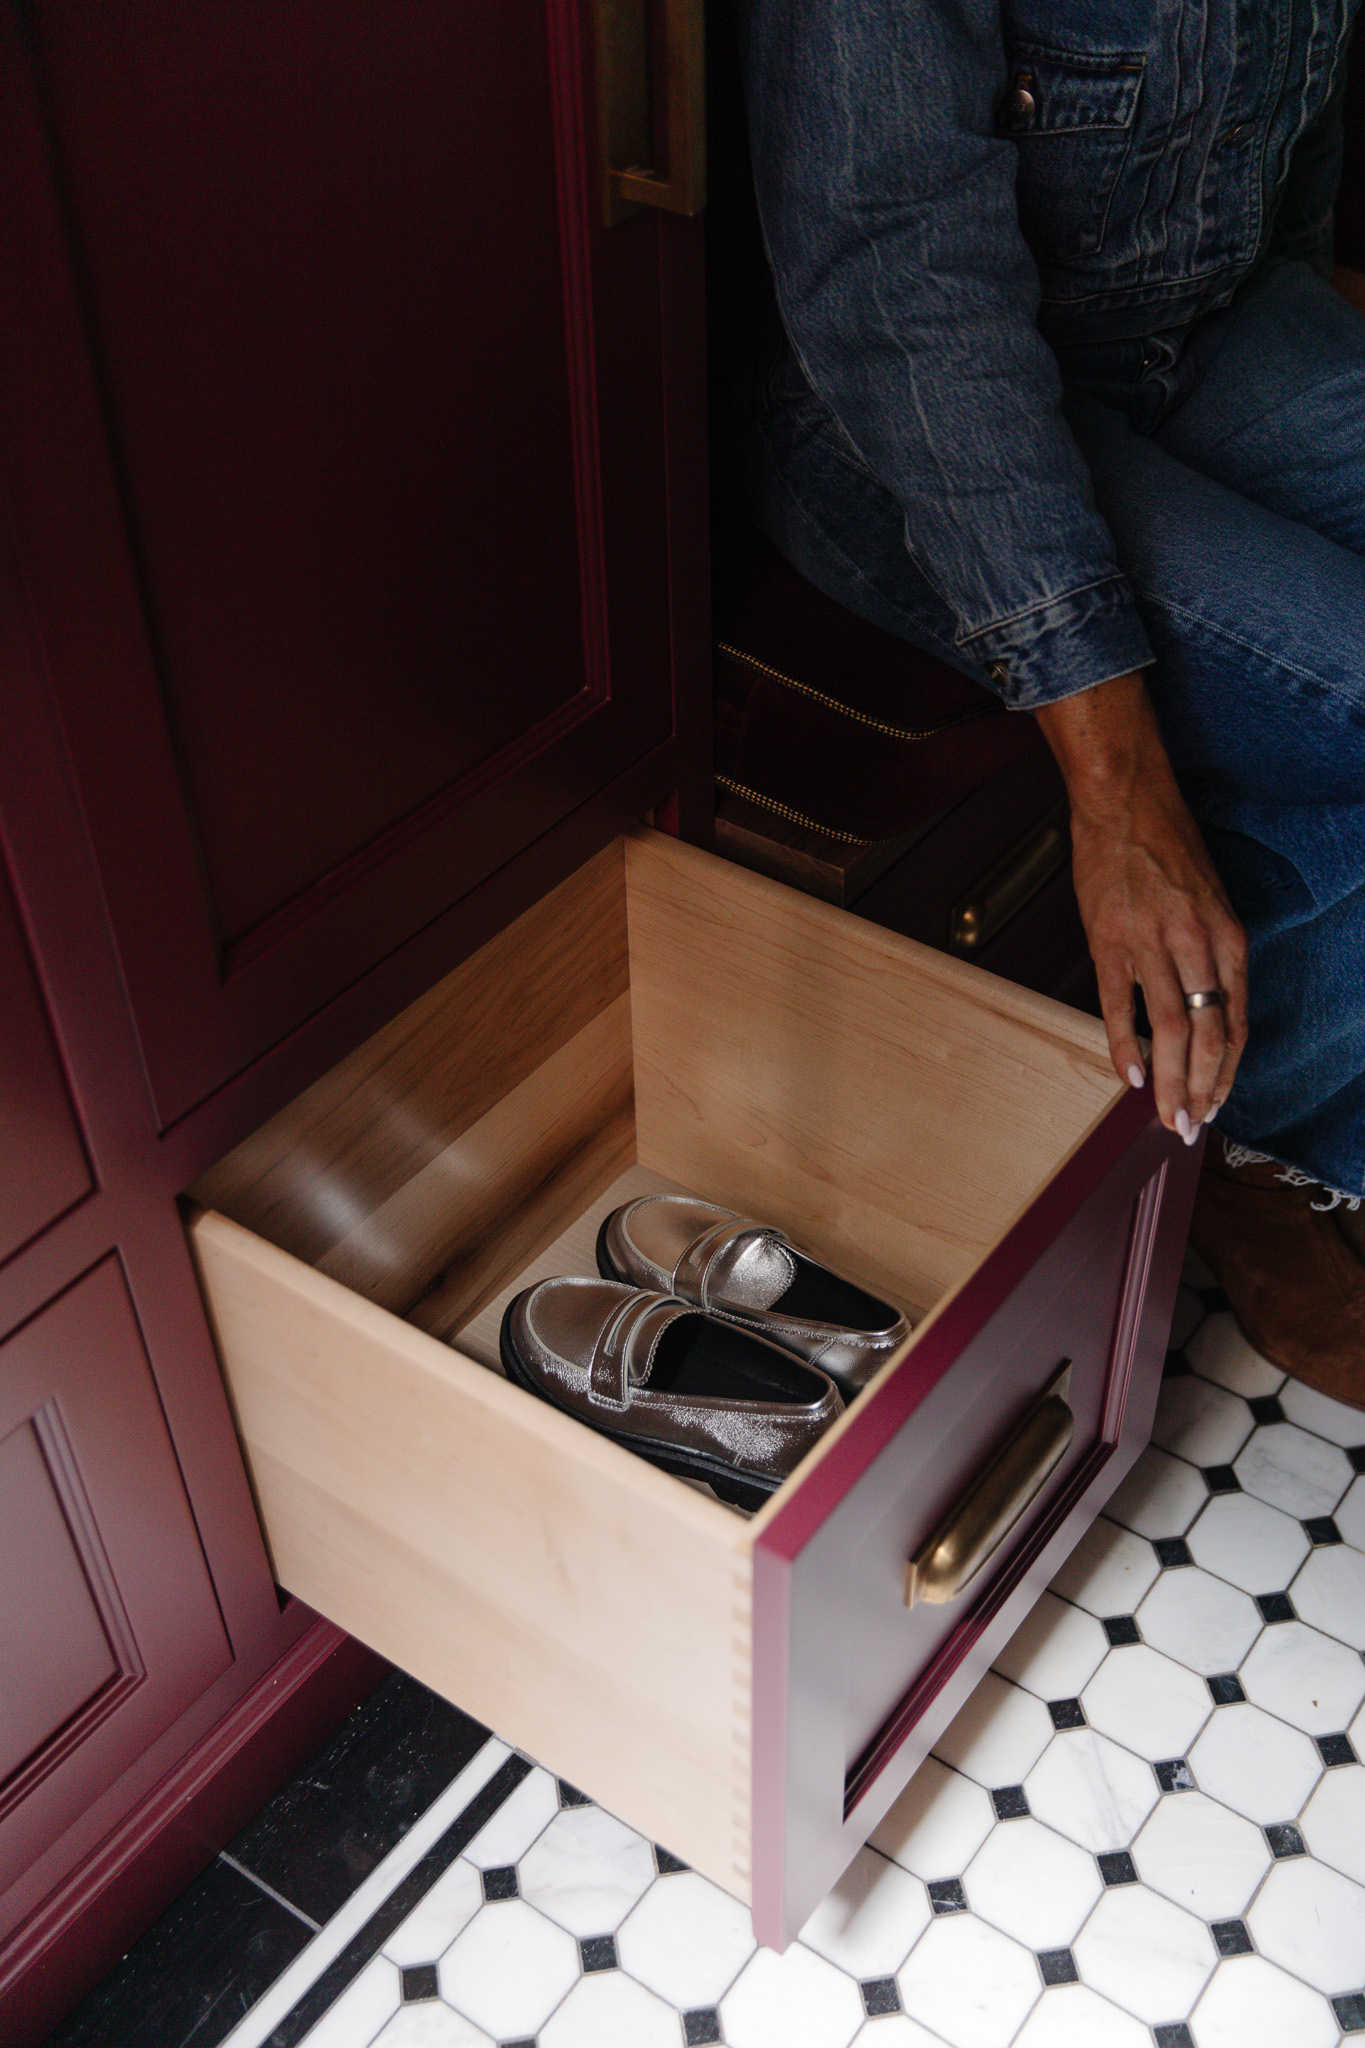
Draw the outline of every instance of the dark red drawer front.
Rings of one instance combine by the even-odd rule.
[[[1134,1460],[1150,1432],[1199,1159],[1155,1123],[1148,1095],[1120,1101],[967,1283],[923,1325],[900,1362],[856,1411],[843,1436],[762,1534],[755,1548],[754,1909],[759,1938],[777,1947],[790,1940],[876,1824]],[[955,1599],[906,1607],[906,1565],[951,1514],[1067,1361],[1074,1430],[1069,1446],[996,1552]]]

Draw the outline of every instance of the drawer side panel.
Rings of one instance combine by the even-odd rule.
[[[265,1532],[280,1583],[734,1893],[748,1897],[750,1651],[748,1531],[731,1513],[215,1214],[197,1217],[191,1234]]]

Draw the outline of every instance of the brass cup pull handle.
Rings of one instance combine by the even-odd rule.
[[[610,226],[646,205],[686,215],[699,214],[705,203],[705,88],[703,0],[664,0],[664,39],[667,175],[661,175],[651,164],[649,55],[646,0],[596,0],[598,87],[604,221]]]
[[[1067,1401],[1072,1366],[1068,1359],[1032,1405],[1017,1429],[907,1566],[906,1605],[949,1602],[967,1590],[1001,1548],[1061,1462],[1075,1435],[1075,1417]]]

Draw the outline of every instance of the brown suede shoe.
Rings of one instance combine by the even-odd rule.
[[[1275,1161],[1258,1159],[1214,1134],[1205,1154],[1190,1239],[1228,1296],[1233,1314],[1246,1340],[1272,1364],[1330,1398],[1365,1410],[1365,1260],[1357,1246],[1365,1242],[1362,1218],[1314,1182],[1305,1182]]]

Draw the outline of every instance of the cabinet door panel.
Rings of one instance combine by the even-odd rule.
[[[229,1666],[231,1654],[122,1272],[111,1256],[0,1345],[0,1774],[0,1891]]]
[[[92,1184],[41,994],[4,869],[0,864],[0,1260],[6,1258],[85,1193]]]
[[[359,0],[189,8],[42,0],[20,83],[35,99],[33,147],[52,188],[39,331],[10,330],[30,421],[62,408],[61,453],[80,512],[79,560],[98,571],[78,618],[57,600],[70,571],[71,516],[23,485],[31,430],[11,407],[8,439],[20,477],[20,531],[159,1108],[170,1122],[672,732],[656,222],[595,226],[586,145],[581,29],[569,0],[427,0],[380,11]],[[599,380],[605,362],[629,433],[598,434]],[[11,227],[11,264],[32,274],[37,258]]]

